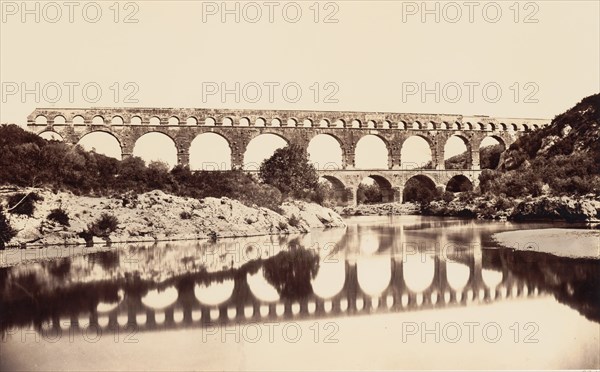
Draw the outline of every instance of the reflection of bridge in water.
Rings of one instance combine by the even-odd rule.
[[[176,301],[164,307],[156,308],[145,304],[141,294],[125,291],[123,298],[112,310],[99,311],[96,305],[85,317],[75,313],[68,318],[55,314],[50,325],[54,328],[90,328],[105,332],[134,329],[138,331],[165,330],[184,328],[264,322],[287,321],[332,318],[342,316],[424,310],[489,303],[495,301],[539,295],[541,291],[526,281],[517,279],[506,269],[502,271],[502,280],[496,285],[488,286],[482,278],[481,251],[467,259],[469,278],[463,288],[455,289],[449,283],[446,273],[446,259],[437,256],[433,257],[435,269],[433,279],[429,287],[422,291],[415,291],[409,288],[405,279],[402,260],[397,256],[388,256],[391,274],[389,284],[379,294],[369,294],[360,285],[358,262],[344,261],[345,277],[343,286],[338,293],[326,299],[313,293],[302,299],[280,299],[273,301],[262,300],[254,294],[248,282],[247,270],[239,270],[224,282],[233,281],[229,297],[220,304],[207,304],[198,299],[198,288],[193,285],[178,286]]]

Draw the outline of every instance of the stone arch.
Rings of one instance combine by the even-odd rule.
[[[361,128],[362,124],[360,120],[357,119],[353,119],[351,122],[351,128]]]
[[[104,117],[100,115],[95,115],[92,119],[92,125],[104,125],[106,122]]]
[[[381,122],[380,128],[385,129],[390,129],[391,127],[391,122],[389,120],[385,120]]]
[[[469,191],[473,189],[473,182],[469,178],[464,175],[455,175],[447,182],[445,190],[451,192],[460,192]]]
[[[266,122],[265,118],[261,117],[257,117],[254,123],[254,126],[257,127],[264,127],[266,126]]]
[[[404,121],[400,120],[398,123],[398,129],[405,130],[407,129],[407,123]]]
[[[480,140],[477,144],[477,150],[479,154],[480,164],[480,169],[495,169],[499,164],[501,160],[502,155],[508,147],[506,142],[502,136],[492,134],[488,134],[480,139]],[[497,144],[501,146],[499,152],[494,149],[489,147],[496,145],[493,141],[497,142]]]
[[[296,118],[288,118],[286,122],[287,127],[297,127],[298,121]]]
[[[468,122],[464,123],[463,124],[463,128],[461,129],[466,130],[474,130],[474,127],[472,123]]]
[[[319,121],[319,127],[323,128],[327,128],[331,126],[329,120],[324,118]]]
[[[124,121],[125,122],[122,116],[118,115],[115,115],[111,118],[110,125],[115,126],[119,126],[124,125]]]
[[[381,193],[381,202],[384,203],[389,202],[393,202],[397,197],[394,189],[390,180],[389,180],[384,176],[380,174],[374,173],[370,173],[361,180],[361,185],[359,185],[359,189],[362,185],[366,185],[365,180],[369,179],[372,180],[373,184],[377,185]],[[361,200],[361,196],[359,195],[357,189],[357,203],[361,203],[366,200]]]
[[[276,117],[271,120],[270,125],[272,127],[281,127],[282,122],[280,118]]]
[[[373,120],[369,120],[366,125],[367,128],[371,129],[375,129],[376,127],[377,126],[375,121]]]
[[[478,142],[476,145],[481,147],[482,141],[483,143],[486,138],[492,138],[501,144],[504,148],[506,150],[508,146],[505,140],[502,136],[495,134],[487,134],[489,135],[484,135]]]
[[[174,115],[170,117],[169,118],[167,124],[171,126],[176,126],[180,124],[181,120],[180,122],[180,118]]]
[[[320,133],[312,137],[308,143],[307,150],[310,159],[317,168],[317,169],[328,170],[337,170],[344,169],[345,165],[345,155],[343,142],[335,135],[328,133]],[[337,154],[331,154],[334,150]],[[339,155],[337,152],[339,148]]]
[[[179,150],[177,141],[168,134],[160,130],[153,130],[145,133],[136,139],[133,148],[133,155],[138,156],[148,163],[155,160],[163,161],[173,168],[178,162],[178,158]],[[162,142],[162,144],[157,144],[158,142]],[[148,142],[152,139],[152,143]],[[160,148],[160,152],[156,150]]]
[[[337,177],[330,175],[324,175],[320,177],[328,182],[331,186],[333,194],[333,202],[336,204],[346,204],[348,200],[348,189],[341,180]]]
[[[429,164],[433,165],[434,157],[433,142],[428,136],[421,134],[415,134],[406,138],[401,145],[401,169],[427,169]],[[415,151],[424,152],[419,156],[415,156]]]
[[[233,119],[231,117],[227,116],[225,117],[223,117],[222,121],[221,126],[226,126],[228,127],[233,126]]]
[[[500,123],[499,126],[500,130],[501,130],[505,132],[508,130],[508,126],[504,123]]]
[[[250,126],[250,122],[249,118],[245,117],[241,117],[243,118],[240,118],[238,125],[242,127],[248,127]]]
[[[88,151],[92,151],[94,149],[95,152],[111,157],[115,158],[120,160],[122,158],[123,146],[121,141],[113,132],[106,130],[93,130],[83,134],[78,140],[77,143],[81,146]],[[90,136],[96,137],[100,136],[107,138],[111,138],[110,141],[112,141],[112,145],[116,144],[117,147],[113,146],[104,139],[98,139],[99,143],[92,143],[88,144],[86,138],[90,139]],[[102,145],[98,148],[98,144]]]
[[[472,165],[471,153],[472,149],[471,147],[471,143],[468,138],[464,135],[459,133],[454,133],[446,139],[444,146],[444,159],[445,164],[444,169],[470,169]],[[454,156],[462,155],[460,154],[466,154],[466,158],[464,164],[463,162],[462,167],[458,166],[454,166],[447,161]],[[452,139],[456,138],[461,141],[464,146],[464,151],[460,153],[453,153],[457,151],[452,151],[458,147],[458,141]],[[454,149],[448,147],[450,146],[454,147]]]
[[[529,125],[524,123],[523,125],[522,123],[522,131],[525,132],[529,132],[530,130]]]
[[[422,126],[420,122],[418,121],[416,121],[412,123],[411,129],[416,130],[418,130],[422,128]]]
[[[332,126],[336,128],[345,128],[346,126],[346,122],[342,119],[336,119],[338,120],[334,121]]]
[[[357,141],[354,147],[355,157],[355,167],[358,169],[389,169],[390,155],[390,146],[386,139],[376,134],[365,134]]]
[[[149,118],[148,124],[152,126],[159,126],[161,123],[161,121],[159,117],[157,116],[153,116]]]
[[[189,163],[191,170],[200,170],[223,171],[232,169],[232,154],[231,145],[229,139],[221,133],[217,132],[205,132],[199,134],[191,141],[189,151]]]
[[[437,184],[435,180],[428,175],[424,174],[416,174],[409,178],[405,183],[402,191],[403,195],[402,200],[406,202],[407,201],[418,201],[432,197],[437,191]]]
[[[83,116],[81,115],[75,115],[72,119],[72,124],[77,125],[81,125],[85,124],[85,120]]]
[[[313,120],[309,118],[305,118],[302,123],[302,127],[313,127],[314,125]]]
[[[65,125],[66,123],[66,118],[62,115],[56,115],[53,119],[53,124],[56,125]]]
[[[35,124],[47,124],[48,122],[48,120],[46,116],[40,114],[35,117]]]
[[[243,169],[248,170],[258,170],[260,165],[264,160],[269,158],[276,150],[290,144],[289,140],[280,134],[271,132],[266,132],[262,133],[258,132],[249,141],[244,150],[243,161]],[[264,137],[264,140],[259,139]]]
[[[214,117],[209,117],[211,116],[204,118],[204,122],[203,125],[206,126],[216,126],[216,121]]]
[[[58,141],[63,142],[64,138],[58,133],[52,130],[44,130],[37,134],[43,138],[47,140],[54,141]]]
[[[191,116],[186,119],[186,125],[189,125],[194,126],[198,125],[198,120],[195,116]]]
[[[131,125],[142,125],[143,123],[143,122],[142,118],[138,115],[135,115],[131,117],[130,122]]]

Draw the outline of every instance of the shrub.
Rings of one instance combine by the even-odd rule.
[[[47,219],[53,221],[54,221],[64,226],[70,226],[70,222],[69,221],[70,219],[66,211],[61,208],[55,208],[48,214]]]
[[[280,221],[279,224],[279,229],[282,230],[286,230],[288,225],[288,224],[282,221]]]
[[[106,213],[102,213],[102,215],[94,222],[88,225],[88,231],[91,235],[101,237],[107,237],[118,228],[118,219],[114,216],[110,214]]]
[[[9,242],[13,238],[16,236],[17,232],[10,224],[3,210],[0,206],[0,250],[5,250],[5,244]]]
[[[280,149],[276,150],[272,156],[261,164],[259,171],[259,176],[264,183],[271,185],[277,188],[285,197],[290,196],[302,198],[306,198],[317,189],[319,177],[315,167],[310,162],[306,150],[300,146],[293,144]]]
[[[8,210],[10,213],[24,215],[28,216],[32,216],[35,210],[35,202],[43,200],[41,196],[34,192],[28,194],[20,193],[15,194],[11,195],[8,199]]]
[[[180,218],[184,220],[188,220],[192,218],[192,214],[190,212],[186,211],[182,211],[180,214]]]
[[[444,191],[444,192],[442,195],[442,200],[446,202],[447,203],[451,202],[455,197],[454,193],[448,191]]]
[[[300,221],[298,217],[294,214],[292,214],[288,221],[288,224],[293,227],[297,227],[300,223]]]

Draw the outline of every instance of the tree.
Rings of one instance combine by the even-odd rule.
[[[9,242],[12,238],[16,236],[17,232],[10,224],[1,206],[0,207],[0,250],[5,250],[5,244]]]
[[[301,198],[307,198],[316,191],[319,177],[315,168],[309,161],[307,151],[298,145],[293,144],[277,150],[270,158],[265,160],[260,166],[259,175],[262,181],[279,189],[284,196],[291,196]]]

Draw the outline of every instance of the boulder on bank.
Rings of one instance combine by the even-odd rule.
[[[10,215],[10,222],[19,234],[9,242],[9,246],[28,245],[41,246],[59,244],[86,244],[81,234],[104,213],[115,216],[119,222],[117,228],[105,237],[91,237],[94,243],[140,242],[145,241],[203,239],[214,237],[231,237],[276,234],[305,233],[314,228],[345,226],[341,217],[330,209],[311,203],[299,201],[286,202],[281,206],[282,214],[266,208],[250,207],[230,198],[211,198],[197,199],[175,196],[156,190],[135,196],[103,197],[93,197],[77,196],[67,192],[53,192],[42,189],[33,190],[44,197],[44,202],[38,202],[34,213],[31,217],[15,215]],[[46,219],[50,211],[59,207],[66,211],[69,217],[69,226],[64,226]]]
[[[535,220],[563,220],[571,222],[594,222],[600,220],[600,201],[589,199],[582,199],[564,196],[562,197],[543,197],[535,199],[522,201],[515,207],[510,216],[510,219],[518,221]]]

